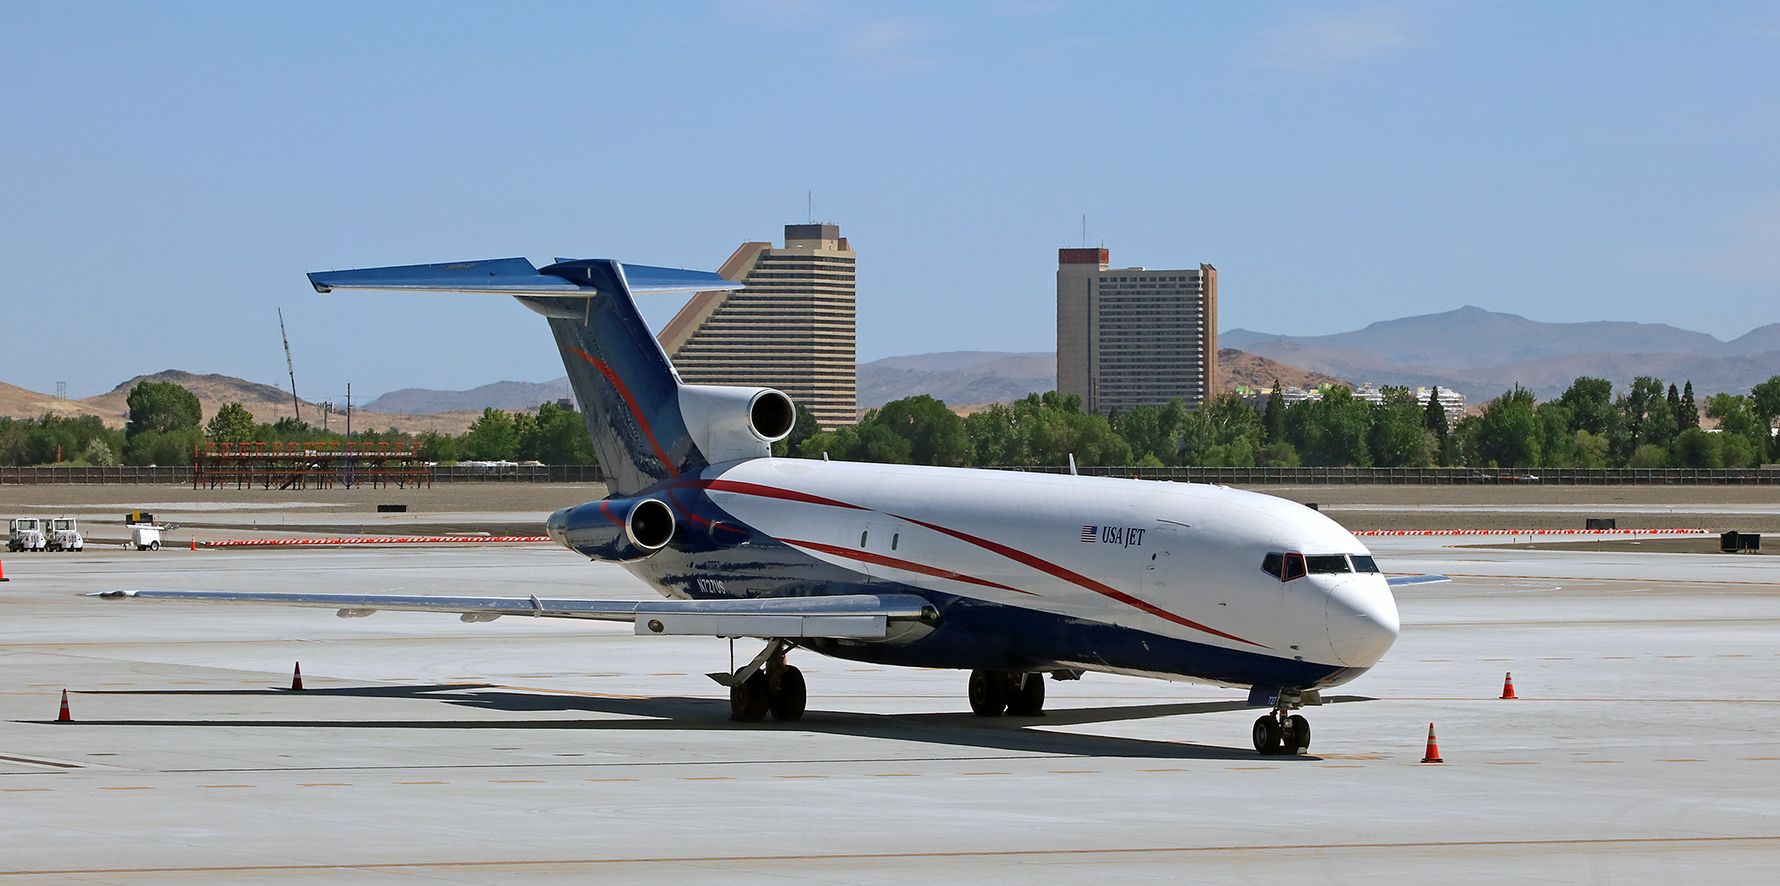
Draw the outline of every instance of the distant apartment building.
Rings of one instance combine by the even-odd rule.
[[[1446,417],[1448,428],[1453,427],[1464,415],[1467,401],[1464,395],[1450,389],[1422,386],[1414,389],[1415,401],[1425,405],[1433,392],[1438,389],[1437,399]],[[1326,388],[1307,388],[1282,384],[1280,391],[1281,404],[1287,407],[1306,400],[1320,400]],[[1273,393],[1271,387],[1245,388],[1238,391],[1245,401],[1258,410],[1264,410]],[[1354,397],[1375,404],[1381,404],[1384,398],[1383,389],[1368,382],[1350,390]]]
[[[718,270],[723,277],[746,284],[744,290],[699,293],[666,325],[658,339],[687,383],[774,387],[807,409],[824,430],[856,422],[856,324],[855,253],[834,223],[785,225],[785,245],[779,249],[766,242],[744,242]]]
[[[1081,395],[1085,410],[1098,414],[1177,399],[1194,408],[1217,393],[1217,269],[1206,263],[1194,269],[1161,270],[1110,267],[1107,248],[1060,248],[1057,281],[1057,376],[1059,393]]]

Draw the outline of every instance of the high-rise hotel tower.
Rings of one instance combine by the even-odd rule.
[[[855,254],[835,224],[785,225],[785,246],[779,249],[766,242],[744,242],[718,270],[724,278],[745,283],[746,290],[699,293],[666,325],[658,339],[687,383],[774,387],[807,409],[824,430],[856,422],[856,323]]]
[[[1109,267],[1109,251],[1104,248],[1060,248],[1057,281],[1057,376],[1059,393],[1080,395],[1086,411],[1102,414],[1139,405],[1160,404],[1179,397],[1191,409],[1217,394],[1217,269],[1206,263],[1195,269],[1161,270]]]

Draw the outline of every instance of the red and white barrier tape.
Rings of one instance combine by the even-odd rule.
[[[1665,529],[1459,529],[1437,530],[1357,530],[1352,533],[1358,537],[1436,536],[1607,536],[1612,535],[1631,536],[1712,534],[1713,530],[1698,528],[1669,528]]]
[[[208,541],[198,543],[201,547],[212,548],[239,547],[327,546],[364,545],[490,543],[535,543],[552,541],[548,536],[415,536],[411,537],[380,537],[245,539]]]

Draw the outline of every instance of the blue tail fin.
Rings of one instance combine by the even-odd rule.
[[[510,295],[547,318],[573,389],[586,418],[594,447],[612,494],[629,494],[705,467],[708,463],[688,425],[681,406],[683,385],[635,306],[633,292],[695,291],[740,288],[712,273],[624,264],[609,259],[563,260],[538,270],[523,258],[486,261],[314,273],[308,276],[318,292],[349,288],[496,293]]]

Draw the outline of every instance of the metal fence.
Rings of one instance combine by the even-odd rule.
[[[1552,469],[1483,471],[1463,468],[1250,467],[1088,467],[1078,469],[1082,475],[1121,477],[1244,486],[1277,485],[1780,485],[1780,468],[1714,469],[1673,468],[1653,469]],[[192,484],[191,466],[132,467],[0,467],[0,485],[69,484]],[[439,466],[432,468],[433,483],[473,482],[598,483],[605,478],[598,465],[514,465],[497,467]],[[1049,473],[1067,473],[1068,468],[1052,466],[1006,467],[996,469]]]
[[[0,467],[0,485],[101,484],[192,485],[194,469],[190,466],[127,466],[105,467],[43,466],[39,467]],[[598,483],[605,478],[597,465],[515,465],[497,467],[437,466],[431,469],[432,482],[489,482]]]

